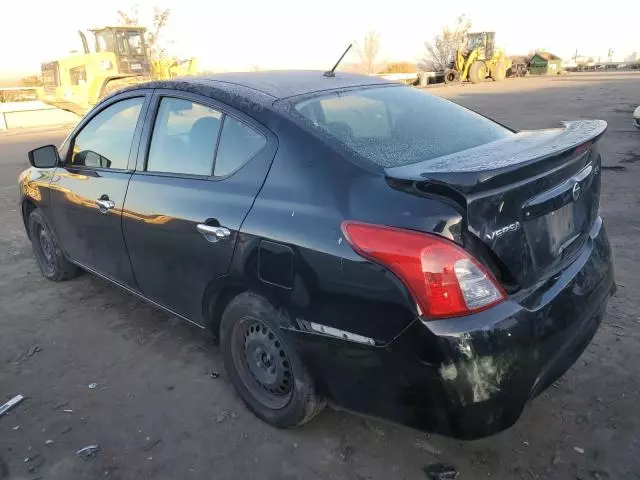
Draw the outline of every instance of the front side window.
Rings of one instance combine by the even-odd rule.
[[[222,120],[221,112],[187,100],[166,97],[161,99],[153,132],[147,163],[147,171],[212,176],[213,166],[216,147]]]
[[[120,101],[111,105],[99,113],[88,122],[74,140],[72,154],[69,163],[73,166],[82,166],[117,169],[126,169],[134,133],[140,112],[144,101],[143,96]]]
[[[95,38],[96,36],[96,51],[101,52],[113,52],[115,47],[114,46],[114,37],[113,32],[107,31],[105,32],[96,33]]]

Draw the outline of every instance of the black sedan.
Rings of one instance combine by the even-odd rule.
[[[569,121],[554,129],[515,132],[480,115],[417,89],[366,76],[312,72],[267,72],[153,82],[137,85],[106,98],[83,119],[60,147],[45,146],[28,153],[32,166],[20,175],[21,212],[42,275],[53,281],[68,280],[85,269],[212,333],[220,342],[227,373],[249,410],[278,428],[302,424],[319,412],[328,401],[345,409],[464,439],[489,435],[513,425],[529,401],[567,370],[587,346],[599,326],[615,284],[611,249],[599,210],[601,161],[596,144],[606,129],[605,121]]]

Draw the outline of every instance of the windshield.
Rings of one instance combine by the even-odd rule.
[[[467,49],[472,50],[476,48],[476,47],[480,47],[484,46],[484,38],[482,34],[477,34],[479,35],[470,35],[468,39],[468,44]]]
[[[144,55],[143,39],[140,32],[136,31],[117,31],[114,36],[114,31],[95,32],[96,42],[96,51],[101,52],[114,52],[125,55]]]
[[[328,134],[353,151],[361,158],[382,167],[402,166],[440,157],[477,146],[512,135],[510,130],[472,111],[413,87],[393,86],[344,91],[314,98],[297,103],[295,109],[310,121],[315,127]]]
[[[126,35],[129,50],[129,54],[134,55],[143,55],[143,45],[142,38],[139,32],[127,32]]]

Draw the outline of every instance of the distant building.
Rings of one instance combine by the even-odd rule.
[[[562,69],[562,59],[559,57],[548,52],[536,52],[529,62],[529,70],[531,75],[554,75],[559,73]]]

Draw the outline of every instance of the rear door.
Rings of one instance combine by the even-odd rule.
[[[118,96],[90,114],[81,123],[66,143],[61,154],[63,158],[63,166],[57,168],[50,185],[52,210],[55,230],[64,251],[73,260],[111,279],[131,287],[135,286],[121,228],[121,216],[128,183],[135,165],[135,153],[138,147],[145,113],[151,98],[151,91],[140,90]]]
[[[225,274],[229,268],[240,227],[263,183],[276,150],[276,138],[270,131],[246,115],[207,97],[168,90],[155,92],[151,120],[146,124],[138,159],[138,167],[129,184],[123,218],[123,231],[138,286],[148,298],[202,325],[202,303],[205,290],[212,280]]]

